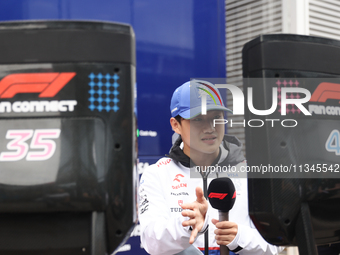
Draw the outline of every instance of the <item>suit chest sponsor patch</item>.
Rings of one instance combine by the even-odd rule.
[[[187,184],[184,180],[183,182],[184,178],[184,175],[182,174],[176,174],[173,180],[172,185],[171,184],[172,189],[177,189],[175,190],[182,188],[186,188],[187,186]]]
[[[176,192],[171,192],[170,195],[175,196],[189,196],[189,193],[187,192],[180,192],[174,193]]]

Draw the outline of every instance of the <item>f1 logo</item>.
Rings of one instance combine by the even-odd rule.
[[[229,193],[215,193],[211,192],[208,197],[211,198],[217,198],[221,200],[225,198],[228,194]]]
[[[0,98],[10,98],[14,97],[17,93],[40,93],[39,96],[40,98],[53,97],[77,74],[74,72],[63,72],[61,73],[32,73],[12,74],[5,76],[0,82]]]
[[[319,84],[319,85],[316,89],[311,97],[310,101],[313,102],[326,102],[328,98],[329,99],[336,99],[340,100],[340,84],[325,82],[323,82]]]

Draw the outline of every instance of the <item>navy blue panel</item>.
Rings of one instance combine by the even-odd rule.
[[[31,19],[31,17],[36,17],[33,19],[59,19],[61,18],[60,13],[60,2],[62,1],[56,0],[51,0],[47,1],[43,0],[31,0],[29,1],[23,1],[23,13],[24,19]]]
[[[157,131],[157,137],[140,137],[139,142],[140,155],[163,155],[168,152],[171,145],[171,138],[172,132],[169,124],[170,114],[169,106],[172,93],[176,87],[194,77],[225,77],[225,69],[224,15],[221,15],[221,7],[225,3],[221,1],[184,1],[178,0],[159,3],[159,1],[140,1],[135,6],[134,25],[137,41],[137,69],[138,91],[138,107],[139,129]]]
[[[0,4],[0,20],[19,20],[23,19],[23,4],[22,0],[13,0],[9,1],[1,1]]]
[[[132,24],[132,17],[133,1],[123,0],[125,1],[117,0],[95,0],[97,1],[89,0],[63,0],[63,12],[67,11],[67,16],[63,15],[65,19],[82,19],[93,20],[110,21],[127,23]]]

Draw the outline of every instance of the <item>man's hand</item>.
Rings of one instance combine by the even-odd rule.
[[[216,226],[217,229],[214,232],[216,236],[215,237],[216,240],[218,245],[227,245],[231,243],[233,241],[237,234],[238,230],[238,226],[236,223],[228,221],[224,221],[220,222],[218,220],[214,219],[212,219],[212,223]]]
[[[192,230],[189,242],[192,245],[199,231],[200,232],[201,231],[204,224],[205,220],[206,213],[208,209],[208,203],[204,196],[202,188],[198,187],[196,187],[196,194],[197,200],[194,202],[190,203],[186,203],[181,206],[183,210],[182,212],[182,216],[191,218],[187,221],[185,221],[181,224],[185,227],[188,226],[192,226]],[[184,210],[187,209],[189,210]]]

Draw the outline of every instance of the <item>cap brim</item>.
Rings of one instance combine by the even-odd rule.
[[[202,107],[200,106],[194,108],[181,112],[183,113],[179,113],[180,116],[185,119],[191,119],[201,114]],[[207,105],[207,111],[214,110],[220,110],[228,112],[233,113],[231,110],[223,106],[219,105]]]

